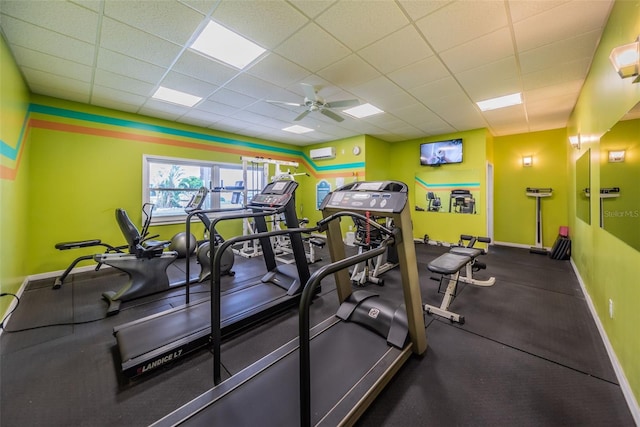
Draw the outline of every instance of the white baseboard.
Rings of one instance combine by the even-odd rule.
[[[530,249],[534,246],[523,244],[513,243],[507,242],[493,241],[492,244],[500,246],[504,246],[511,247],[526,249]],[[552,248],[546,247],[544,247],[545,250],[550,251],[551,249]]]
[[[8,324],[12,314],[5,315],[6,313],[10,313],[14,310],[18,303],[18,299],[12,298],[13,300],[7,309],[5,313],[0,314],[2,316],[8,316],[4,320],[4,327],[0,331],[0,338],[4,332],[4,329]],[[28,277],[23,280],[23,281],[16,294],[19,300],[20,299],[29,281]]]
[[[41,273],[27,276],[29,281],[42,280],[50,278],[54,278],[62,275],[65,270],[56,271]],[[73,274],[85,272],[94,271],[96,267],[95,262],[93,265],[89,265],[80,267],[76,267],[71,270],[70,275]],[[103,264],[100,269],[109,268],[113,267],[106,265]]]
[[[62,275],[65,270],[54,271],[36,274],[27,276],[22,283],[16,294],[17,298],[21,298],[24,291],[25,291],[26,287],[30,281],[42,280],[50,278],[55,278]],[[95,270],[96,265],[86,265],[88,266],[77,267],[71,270],[70,275],[78,273],[93,271]],[[6,313],[11,313],[17,303],[15,298],[8,308]],[[11,315],[9,315],[5,320],[4,326],[6,327],[9,322]],[[102,265],[100,270],[113,267],[106,265]],[[1,336],[5,329],[0,329],[0,336]]]
[[[640,426],[640,408],[634,394],[612,346],[610,342],[590,296],[587,291],[584,283],[572,258],[569,261],[577,277],[593,319],[596,325],[606,349],[622,391],[636,425]]]

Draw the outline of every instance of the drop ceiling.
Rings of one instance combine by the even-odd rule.
[[[533,1],[319,0],[242,0],[227,1],[193,0],[102,1],[94,0],[60,1],[0,0],[0,22],[2,33],[32,93],[40,94],[232,133],[303,146],[363,134],[393,142],[485,127],[496,136],[566,127],[613,4],[612,0]],[[267,51],[243,71],[205,57],[190,49],[189,45],[210,19],[261,45]],[[305,108],[267,103],[271,100],[299,103],[305,98],[302,83],[313,84],[326,102],[354,98],[382,109],[385,113],[358,120],[335,110],[346,119],[339,123],[315,111],[298,122],[293,121]],[[150,98],[160,85],[203,97],[195,107],[187,108]],[[524,104],[481,113],[475,102],[516,92],[523,93]],[[298,136],[281,130],[296,123],[315,130]]]

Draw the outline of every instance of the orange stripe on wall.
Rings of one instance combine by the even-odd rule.
[[[25,130],[22,141],[20,144],[20,149],[18,153],[17,159],[15,161],[15,165],[13,168],[6,166],[0,165],[0,179],[15,180],[19,167],[25,147],[30,132],[31,124],[29,121]]]
[[[254,152],[235,148],[230,148],[177,140],[168,138],[111,130],[54,122],[38,119],[31,119],[31,125],[38,128],[57,131],[83,134],[121,139],[132,140],[142,142],[186,148],[220,152],[243,155],[250,155],[255,156]],[[285,160],[298,161],[292,158],[280,157],[280,159]]]

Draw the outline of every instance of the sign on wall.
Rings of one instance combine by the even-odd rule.
[[[316,185],[316,209],[320,209],[321,204],[325,197],[330,193],[331,189],[331,185],[328,181],[324,180],[320,180]]]

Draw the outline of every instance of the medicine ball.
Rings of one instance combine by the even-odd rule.
[[[184,258],[187,256],[186,237],[186,232],[181,232],[174,235],[169,246],[169,250],[178,252],[178,258]],[[189,248],[188,253],[190,257],[193,254],[196,248],[197,243],[196,238],[192,233],[190,236]]]

